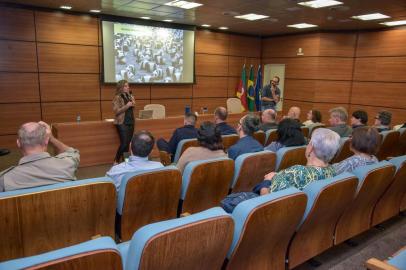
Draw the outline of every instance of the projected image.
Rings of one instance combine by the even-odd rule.
[[[130,82],[143,83],[174,83],[183,81],[184,55],[183,38],[184,30],[137,25],[114,23],[114,33],[115,77],[116,81],[124,79]]]

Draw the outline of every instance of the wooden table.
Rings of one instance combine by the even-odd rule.
[[[113,163],[115,154],[119,145],[119,139],[117,131],[113,123],[108,121],[85,121],[80,123],[73,122],[52,124],[52,127],[54,136],[66,144],[79,150],[81,156],[80,167],[90,166]],[[179,127],[183,126],[183,116],[178,116],[174,117],[169,117],[162,119],[136,119],[135,130],[147,130],[152,133],[156,140],[161,137],[169,140],[174,130]],[[236,127],[239,120],[245,113],[239,114],[230,114],[227,120],[228,124]],[[205,115],[199,115],[196,127],[198,127],[200,122],[205,121],[214,121],[213,114],[207,114]],[[159,157],[158,149],[155,146],[151,156],[155,158]]]

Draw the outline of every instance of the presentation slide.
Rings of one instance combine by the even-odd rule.
[[[102,22],[103,38],[104,83],[113,83],[124,79],[132,83],[193,83],[194,75],[194,31],[190,30],[177,29],[160,27],[104,21]]]

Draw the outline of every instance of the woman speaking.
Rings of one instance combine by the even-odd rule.
[[[132,138],[134,131],[134,121],[133,108],[135,104],[134,98],[131,94],[128,82],[125,80],[121,80],[117,83],[116,90],[116,94],[113,100],[113,109],[115,117],[114,123],[116,126],[119,135],[120,141],[120,145],[117,151],[114,162],[116,164],[120,162],[123,156],[123,153],[128,151],[130,142]]]

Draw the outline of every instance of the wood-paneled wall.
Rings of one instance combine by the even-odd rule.
[[[356,110],[363,109],[369,113],[369,124],[373,124],[375,115],[378,111],[383,109],[391,111],[393,115],[393,125],[406,122],[406,46],[406,31],[404,27],[403,29],[370,32],[336,33],[320,33],[268,38],[262,41],[262,64],[286,64],[284,105],[283,114],[287,111],[290,106],[296,105],[302,108],[302,119],[306,118],[306,112],[311,109],[319,109],[323,115],[323,122],[328,123],[329,109],[338,106],[344,106],[351,113]],[[298,57],[297,52],[298,48],[302,48],[304,55]]]
[[[35,10],[1,7],[0,13],[0,147],[15,147],[15,133],[23,122],[44,120],[50,123],[75,121],[79,112],[83,121],[98,120],[113,117],[111,102],[115,91],[115,86],[101,83],[100,78],[102,58],[102,44],[100,34],[100,23],[97,17],[67,14],[58,11],[50,12]],[[193,110],[197,111],[206,106],[210,112],[218,106],[225,106],[227,98],[234,96],[243,63],[256,65],[260,64],[261,44],[260,38],[205,31],[196,31],[195,67],[196,83],[188,85],[135,85],[131,87],[136,99],[136,114],[147,104],[156,103],[165,105],[167,116],[182,115],[186,105],[191,106]]]

